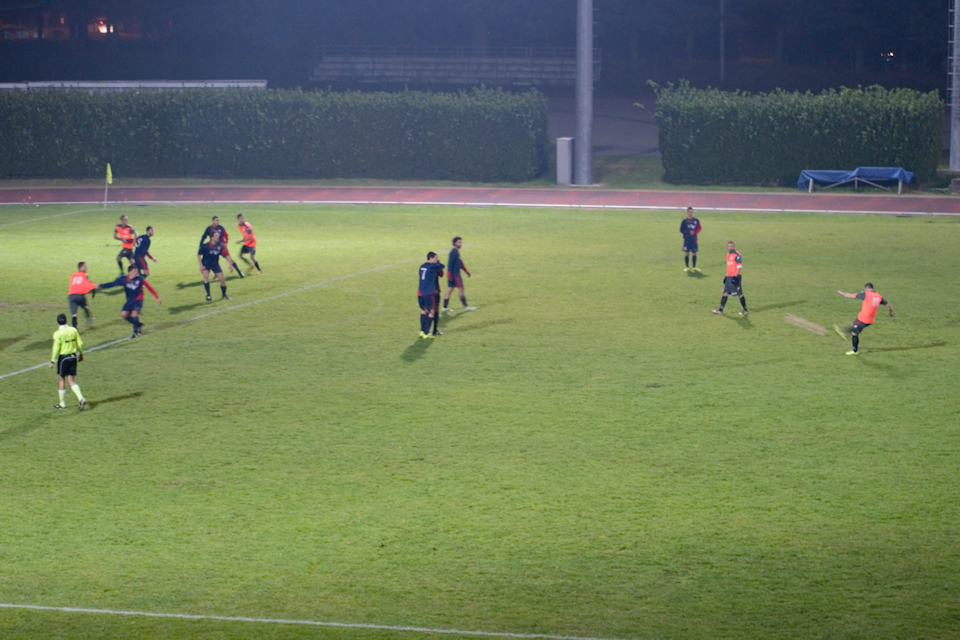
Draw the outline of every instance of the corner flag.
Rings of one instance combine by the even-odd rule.
[[[106,180],[108,184],[112,184],[112,172],[110,163],[107,163],[106,174]]]

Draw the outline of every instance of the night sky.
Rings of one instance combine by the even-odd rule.
[[[0,81],[169,79],[176,80],[263,78],[276,87],[309,86],[308,79],[323,46],[468,47],[574,47],[576,0],[0,0]],[[799,88],[836,78],[849,84],[863,81],[926,88],[945,87],[949,0],[727,0],[727,59],[733,77],[764,77],[757,82]],[[636,90],[650,77],[661,81],[684,77],[715,84],[719,50],[719,0],[595,0],[595,42],[603,58],[600,86]]]

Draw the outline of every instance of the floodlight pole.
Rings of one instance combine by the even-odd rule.
[[[577,127],[574,145],[575,158],[574,167],[574,184],[586,186],[593,184],[592,158],[593,148],[593,133],[592,129],[593,119],[593,0],[578,0],[577,32],[576,109]]]
[[[950,116],[950,150],[949,167],[951,171],[960,171],[960,97],[958,93],[960,89],[960,52],[958,48],[960,44],[960,9],[960,0],[954,0],[951,67]]]

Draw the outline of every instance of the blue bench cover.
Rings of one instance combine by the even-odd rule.
[[[801,172],[797,182],[798,189],[806,189],[811,180],[816,183],[825,183],[829,186],[835,186],[849,182],[862,181],[871,184],[875,182],[892,181],[901,181],[905,183],[911,183],[914,174],[899,167],[859,167],[852,171],[822,170],[805,170]]]

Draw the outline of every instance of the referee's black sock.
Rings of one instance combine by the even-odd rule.
[[[727,295],[723,295],[721,299],[719,310],[723,312],[728,297]]]
[[[690,266],[690,259],[689,255],[685,255],[685,266],[688,267]]]
[[[210,293],[210,284],[205,282],[204,285],[206,292],[206,293],[209,297]]]
[[[692,257],[692,264],[693,268],[696,268],[697,261],[697,257],[695,253]]]
[[[853,350],[854,352],[858,351],[859,339],[858,335],[854,334],[852,336],[852,342]]]

